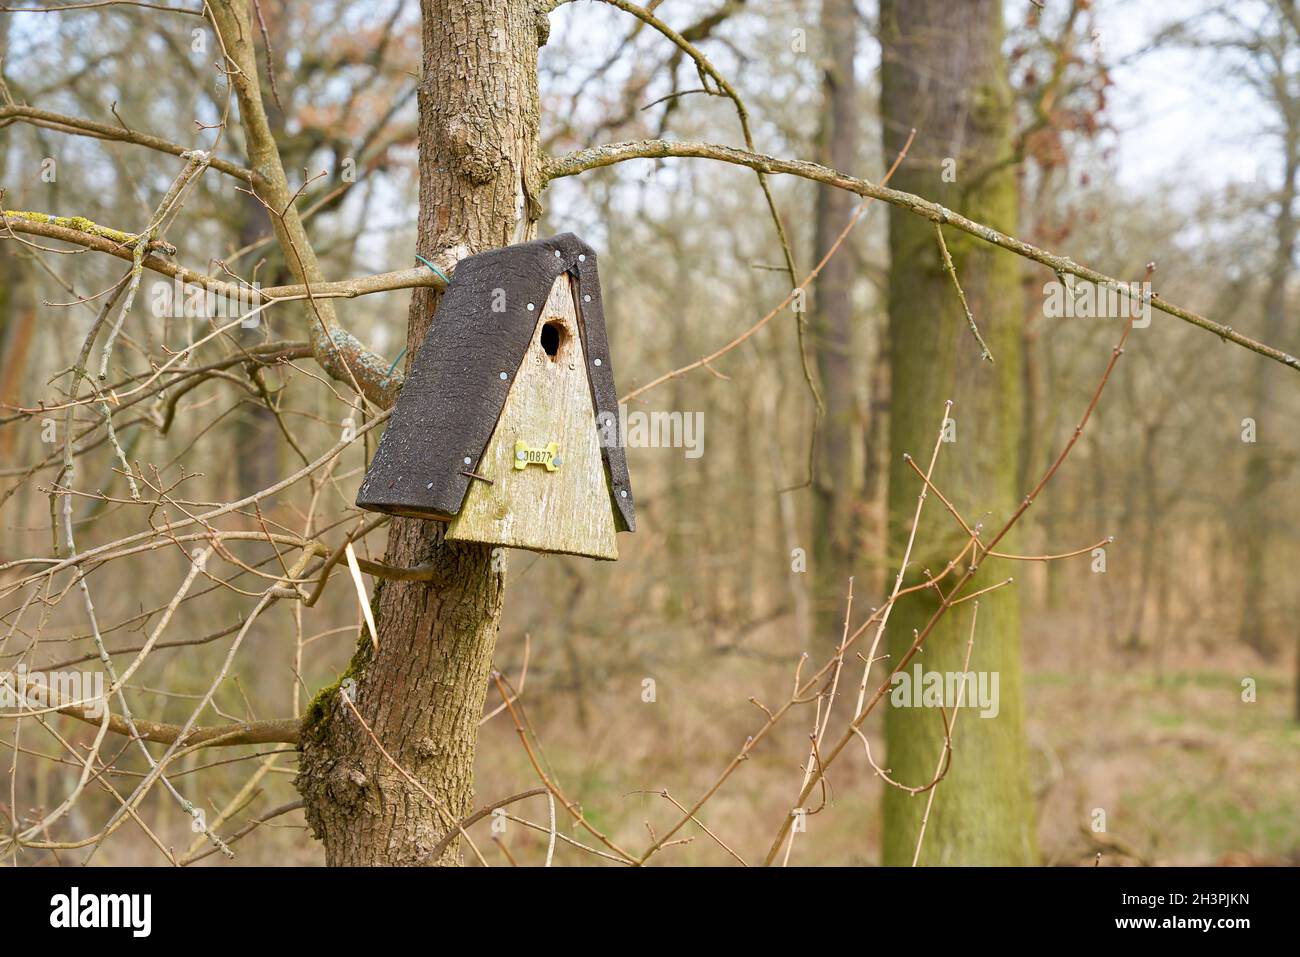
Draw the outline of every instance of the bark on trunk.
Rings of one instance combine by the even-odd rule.
[[[946,237],[968,301],[996,362],[983,362],[941,261],[932,223],[890,208],[891,451],[889,489],[891,568],[899,567],[921,484],[902,458],[905,452],[927,463],[948,398],[954,400],[955,442],[942,447],[935,484],[969,520],[995,527],[1011,514],[1022,493],[1017,487],[1023,318],[1016,260],[953,232]],[[919,130],[912,156],[900,169],[894,183],[1010,233],[1016,229],[1018,191],[1013,166],[1004,162],[1010,151],[1011,97],[1000,47],[1003,39],[1000,0],[885,0],[880,11],[883,49],[882,97],[885,156],[896,156],[910,126]],[[998,714],[981,719],[979,709],[962,708],[956,727],[952,761],[929,816],[920,863],[1011,865],[1034,863],[1036,850],[1023,729],[1018,597],[1014,588],[1002,588],[981,597],[971,670],[998,675]],[[891,776],[909,786],[925,785],[934,777],[943,741],[943,726],[938,707],[885,707],[884,712]],[[927,798],[885,788],[883,863],[911,865]],[[966,537],[931,495],[904,583],[915,584],[924,569],[940,571]],[[962,671],[973,602],[951,612],[930,635],[916,661],[928,673]],[[899,660],[937,605],[932,590],[902,601],[892,616],[888,638],[893,661]],[[986,560],[969,591],[1017,574],[1006,561]],[[955,182],[944,176],[944,157],[955,159]],[[1012,538],[1000,547],[1017,551]]]
[[[314,834],[324,843],[329,865],[424,864],[434,844],[471,808],[475,748],[502,605],[505,571],[489,546],[444,542],[441,524],[395,518],[390,533],[386,561],[400,567],[434,562],[439,574],[432,583],[384,582],[373,600],[379,636],[378,652],[362,639],[343,681],[354,680],[356,705],[383,750],[424,785],[417,789],[382,753],[334,688],[321,693],[307,713],[298,784]],[[546,37],[545,4],[532,0],[423,0],[423,73],[419,86],[420,200],[418,254],[443,263],[531,237],[537,215],[537,50]],[[413,296],[408,323],[408,364],[422,341],[437,303],[432,291],[420,289]],[[460,858],[454,841],[436,863],[455,864]]]

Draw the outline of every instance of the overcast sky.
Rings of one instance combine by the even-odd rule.
[[[1120,130],[1118,171],[1123,185],[1134,187],[1172,182],[1195,190],[1247,180],[1256,173],[1267,180],[1271,171],[1273,147],[1261,133],[1268,120],[1258,99],[1241,83],[1235,81],[1224,64],[1210,53],[1171,49],[1150,52],[1128,63],[1124,59],[1147,43],[1166,24],[1207,5],[1195,0],[1102,0],[1096,7],[1107,61],[1122,64],[1115,68],[1111,120]]]

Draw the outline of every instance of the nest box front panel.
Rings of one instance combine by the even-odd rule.
[[[398,400],[356,498],[359,508],[452,523],[449,534],[462,539],[609,558],[617,556],[610,531],[635,531],[635,511],[623,447],[600,442],[596,423],[617,423],[618,404],[594,251],[573,234],[564,234],[470,256],[457,265],[424,341],[413,360]],[[510,478],[486,476],[506,469],[497,459],[512,454]],[[590,465],[592,444],[596,446],[594,475]]]
[[[465,502],[448,527],[447,539],[483,542],[542,551],[569,553],[610,560],[617,558],[616,531],[586,369],[587,363],[572,282],[567,274],[555,280],[537,319],[532,338],[493,434],[473,476]]]

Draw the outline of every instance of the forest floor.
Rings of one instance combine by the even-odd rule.
[[[1300,726],[1294,720],[1294,690],[1286,657],[1267,667],[1253,661],[1208,660],[1200,647],[1156,669],[1150,655],[1115,653],[1062,662],[1041,628],[1026,627],[1026,722],[1042,864],[1092,867],[1100,850],[1103,866],[1300,864]],[[688,806],[706,790],[765,716],[746,699],[753,694],[770,707],[788,690],[794,663],[729,656],[663,668],[656,676],[656,702],[645,702],[639,675],[615,679],[584,703],[585,727],[578,722],[575,708],[547,698],[545,664],[535,672],[524,700],[552,775],[594,824],[628,849],[642,849],[680,816],[659,790]],[[760,861],[799,788],[811,717],[800,712],[756,750],[698,816],[719,839],[750,864]],[[831,771],[831,802],[810,818],[790,857],[791,864],[872,865],[879,863],[881,784],[856,748]],[[508,714],[484,729],[478,788],[481,800],[535,785]],[[693,823],[676,835],[693,839],[660,852],[659,864],[735,863],[735,858]],[[544,857],[545,836],[508,821],[503,840],[522,864]],[[539,798],[519,806],[519,816],[545,823],[545,801]],[[558,864],[595,863],[584,851],[561,846]],[[483,853],[493,865],[505,860],[483,828]],[[883,755],[879,717],[867,724],[875,753]],[[596,843],[569,819],[560,824],[573,839]],[[1255,702],[1242,701],[1244,677],[1255,680]],[[1105,811],[1104,831],[1094,830],[1099,808]]]
[[[1081,616],[1055,619],[1025,614],[1026,722],[1042,864],[1091,867],[1101,850],[1103,866],[1253,864],[1300,865],[1300,727],[1295,720],[1290,656],[1266,666],[1237,651],[1216,651],[1208,641],[1164,652],[1159,667],[1152,649],[1127,654],[1083,641],[1094,627]],[[688,806],[707,790],[764,718],[749,696],[772,708],[788,695],[797,658],[790,653],[788,632],[776,621],[728,652],[701,652],[690,658],[651,648],[635,665],[617,656],[571,660],[560,645],[535,636],[522,704],[546,770],[594,824],[627,850],[640,851],[681,816],[661,791]],[[655,859],[659,865],[731,864],[760,863],[801,783],[812,713],[797,710],[751,753],[698,817],[728,849],[689,823]],[[798,837],[789,861],[798,865],[874,865],[879,864],[881,783],[854,747],[831,769],[829,802]],[[539,785],[507,712],[484,725],[479,750],[476,806]],[[320,864],[324,856],[295,811],[239,843],[239,864]],[[476,824],[470,833],[490,865],[510,864],[535,865],[544,861],[546,836],[514,819]],[[227,831],[261,809],[293,800],[291,755],[284,756],[285,772],[264,779],[265,792]],[[158,864],[158,856],[144,842],[108,843],[96,863]],[[516,681],[524,641],[509,632],[500,641],[497,664]],[[548,803],[539,796],[510,807],[511,816],[546,826]],[[554,859],[559,867],[610,863],[561,841]],[[169,843],[185,848],[193,838],[181,815],[162,814]],[[230,800],[247,777],[235,764],[226,789],[200,797],[214,805]],[[599,845],[557,806],[560,833],[584,844]],[[876,754],[884,755],[879,713],[865,726]],[[1256,701],[1241,700],[1244,677],[1255,679]],[[581,707],[571,679],[576,672],[585,675]],[[1097,808],[1105,811],[1105,831],[1093,830]],[[856,667],[843,684],[855,688],[861,674]],[[647,701],[646,676],[654,677],[654,701]],[[203,865],[224,866],[215,856]]]

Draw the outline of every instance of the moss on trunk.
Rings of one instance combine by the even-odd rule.
[[[1016,486],[1020,444],[1022,319],[1017,260],[955,231],[945,234],[958,276],[995,362],[983,361],[942,262],[932,224],[901,209],[890,208],[891,459],[889,481],[890,564],[895,569],[901,560],[921,485],[902,455],[927,461],[943,418],[945,401],[952,398],[955,442],[943,444],[935,484],[970,521],[995,527],[1008,517],[1023,493]],[[939,0],[886,0],[882,5],[884,143],[887,156],[896,155],[911,126],[918,129],[916,143],[892,185],[924,195],[1005,232],[1015,232],[1019,196],[1014,167],[1008,163],[1012,104],[1002,52],[1001,6],[996,0],[972,0],[958,5]],[[982,719],[977,709],[963,708],[957,723],[953,762],[937,793],[926,830],[921,863],[1002,865],[1035,863],[1036,845],[1024,741],[1018,597],[1013,587],[982,597],[971,670],[999,673],[998,716]],[[894,779],[913,786],[932,780],[942,747],[943,725],[939,709],[895,707],[884,701],[888,761]],[[930,495],[905,583],[917,582],[925,569],[938,572],[964,544],[966,535]],[[927,799],[887,787],[884,805],[884,864],[910,865]],[[948,613],[914,661],[928,671],[960,672],[964,659],[972,606],[969,602]],[[897,662],[935,609],[937,598],[930,592],[906,600],[892,613],[887,648]],[[1006,562],[988,560],[966,590],[971,591],[1015,574]],[[1015,550],[1014,535],[999,550]]]

